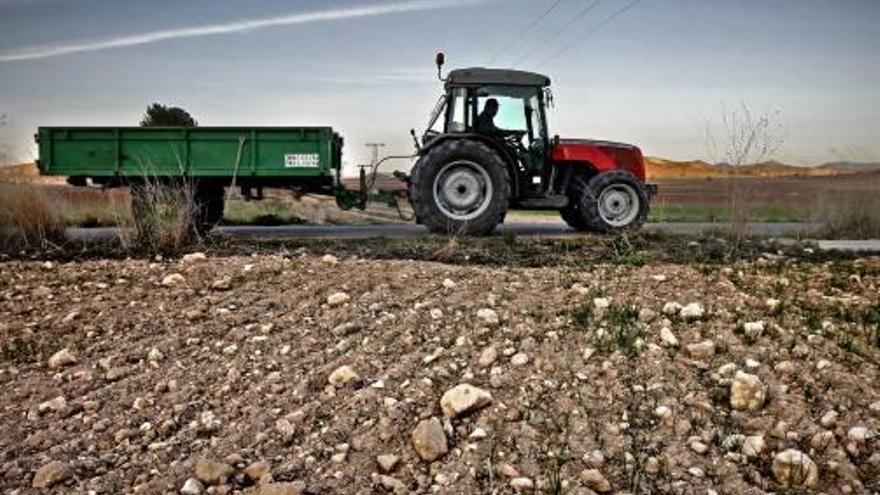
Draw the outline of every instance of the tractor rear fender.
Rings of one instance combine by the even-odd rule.
[[[466,139],[471,140],[478,141],[485,144],[498,153],[507,167],[511,188],[511,200],[520,197],[520,180],[517,168],[517,158],[511,154],[509,150],[492,138],[478,134],[468,133],[466,134],[446,134],[438,136],[427,143],[419,150],[419,156],[423,156],[434,147],[444,142],[452,140]]]

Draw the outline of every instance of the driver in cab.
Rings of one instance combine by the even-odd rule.
[[[494,120],[499,111],[499,103],[497,99],[493,98],[489,98],[486,102],[483,111],[477,117],[475,124],[475,131],[479,134],[493,137],[504,138],[510,136],[516,136],[517,132],[499,128],[495,125]]]

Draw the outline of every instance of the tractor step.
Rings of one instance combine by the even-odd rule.
[[[551,196],[546,196],[531,198],[525,198],[517,202],[517,208],[524,209],[561,209],[568,205],[569,200],[566,195],[549,195]]]

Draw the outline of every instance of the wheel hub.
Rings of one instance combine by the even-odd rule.
[[[640,207],[638,194],[629,184],[612,184],[605,188],[600,195],[598,203],[599,208],[599,212],[603,220],[613,227],[622,227],[628,225],[637,217]]]
[[[476,163],[468,161],[459,161],[448,164],[442,168],[436,177],[433,190],[436,204],[445,215],[455,220],[469,220],[478,216],[488,207],[492,194],[492,185],[488,174],[482,166]]]

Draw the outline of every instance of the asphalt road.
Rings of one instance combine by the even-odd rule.
[[[222,226],[217,229],[222,234],[240,238],[259,238],[268,239],[291,238],[326,238],[349,239],[386,238],[409,238],[427,235],[429,230],[417,224],[389,223],[366,225],[293,225],[268,227],[264,226]],[[560,237],[576,237],[582,234],[567,227],[563,222],[541,221],[509,222],[499,226],[498,233],[508,232],[521,236],[532,236],[553,238]],[[816,225],[805,223],[756,223],[745,226],[750,235],[773,237],[797,237],[806,235],[816,230]],[[691,235],[728,228],[726,224],[712,223],[653,223],[643,226],[646,231]],[[111,239],[119,235],[120,231],[116,228],[73,228],[68,230],[68,235],[72,240],[83,241],[97,241]]]
[[[414,224],[391,223],[367,225],[294,225],[266,227],[262,226],[222,226],[217,229],[221,234],[244,239],[275,239],[320,238],[348,239],[389,238],[409,238],[427,235],[428,229]],[[518,236],[550,238],[578,237],[582,234],[571,229],[561,222],[550,220],[534,221],[523,221],[509,222],[499,227],[498,233],[510,232]],[[797,238],[807,236],[817,231],[819,225],[807,223],[751,223],[746,225],[747,232],[751,235],[781,238]],[[651,223],[644,226],[646,231],[682,235],[696,235],[706,232],[719,231],[730,227],[722,223]],[[851,241],[837,240],[816,240],[820,249],[865,252],[880,252],[880,240]],[[84,242],[93,242],[111,239],[122,233],[116,228],[72,228],[67,231],[69,239]]]

